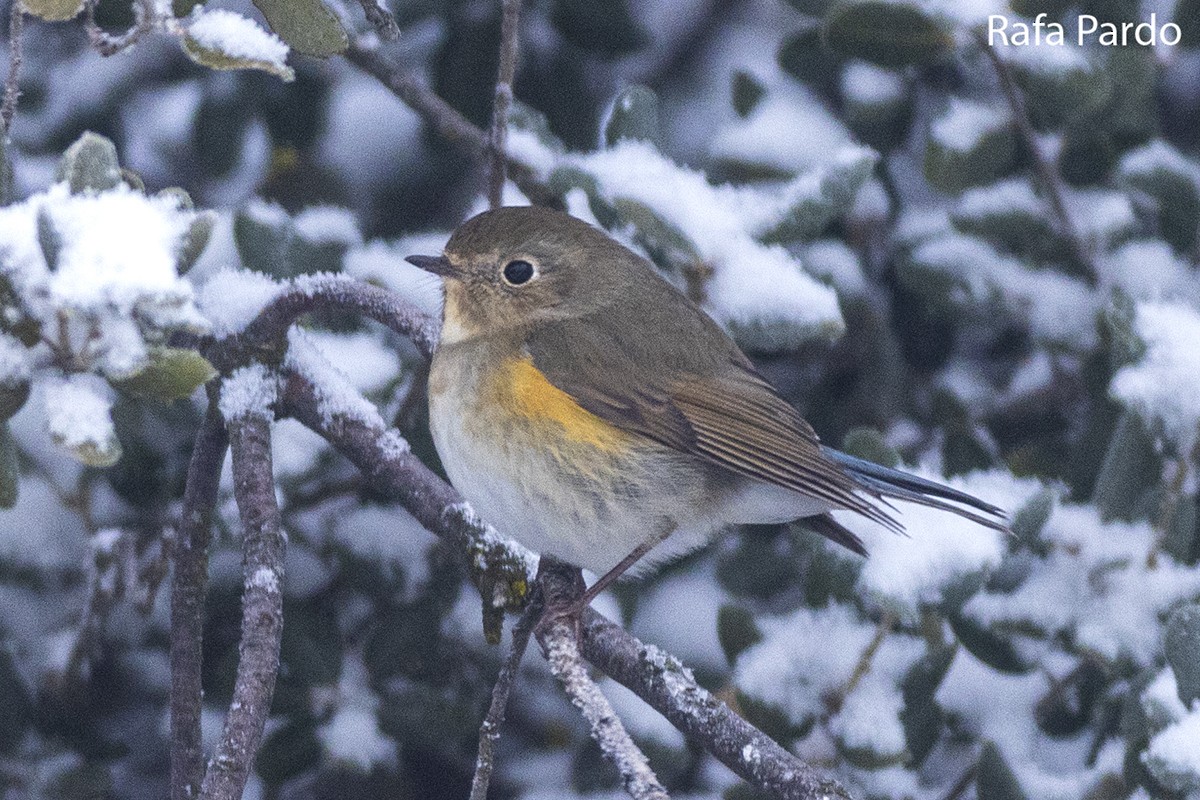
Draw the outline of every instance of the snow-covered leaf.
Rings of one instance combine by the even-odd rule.
[[[115,144],[106,137],[87,131],[66,150],[58,166],[57,180],[66,182],[72,194],[79,194],[87,191],[100,192],[115,188],[123,182]]]
[[[197,63],[218,70],[257,69],[271,73],[286,81],[294,80],[294,71],[285,63],[290,48],[286,43],[248,18],[228,10],[216,9],[201,12],[190,21],[181,40],[184,51]]]
[[[927,140],[924,164],[925,177],[935,188],[948,193],[958,193],[969,187],[990,182],[1001,176],[1011,165],[1016,153],[1016,143],[1007,115],[998,109],[955,97],[944,113],[931,124]]]
[[[636,84],[625,88],[615,97],[603,126],[604,142],[610,146],[623,139],[642,140],[649,141],[657,146],[661,140],[659,121],[659,105],[657,95],[648,87]]]
[[[116,436],[111,416],[112,404],[112,391],[93,375],[75,374],[62,378],[51,378],[44,381],[45,403],[48,429],[54,441],[67,450],[82,463],[89,466],[106,467],[116,463],[121,458],[121,448]]]
[[[1187,706],[1191,706],[1195,701],[1200,701],[1200,604],[1192,603],[1179,606],[1168,619],[1165,631],[1164,647],[1167,660],[1175,675],[1180,700]]]

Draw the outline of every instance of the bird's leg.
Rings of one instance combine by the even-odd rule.
[[[596,597],[621,576],[652,549],[667,538],[674,530],[674,526],[666,527],[656,536],[643,542],[632,551],[615,566],[602,576],[590,587],[585,591],[579,603],[580,610],[587,607]]]

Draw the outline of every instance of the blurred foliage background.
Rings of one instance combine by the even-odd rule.
[[[860,528],[874,555],[864,564],[796,525],[748,528],[601,600],[601,609],[688,662],[703,682],[782,743],[872,798],[1195,798],[1200,791],[1200,517],[1197,513],[1200,366],[1200,5],[1191,0],[955,1],[946,0],[534,0],[523,5],[511,153],[559,203],[638,249],[716,316],[827,441],[882,463],[904,463],[1010,508],[1015,536],[1004,541],[962,522],[911,513],[911,540]],[[482,165],[439,137],[379,81],[337,54],[350,42],[417,76],[479,128],[489,124],[499,41],[498,2],[389,0],[401,37],[380,43],[356,5],[173,1],[170,11],[184,26],[219,7],[258,21],[294,47],[286,65],[261,65],[164,26],[106,58],[89,41],[76,0],[27,0],[20,104],[4,150],[10,170],[0,220],[4,354],[0,535],[0,796],[7,798],[161,798],[167,789],[167,597],[171,527],[210,372],[189,354],[164,347],[179,326],[231,330],[235,300],[299,275],[340,271],[387,286],[436,313],[438,286],[403,263],[405,254],[436,252],[456,223],[481,207]],[[501,656],[480,636],[479,603],[459,561],[402,511],[375,498],[351,467],[295,421],[275,425],[276,471],[289,535],[282,670],[267,738],[246,796],[269,798],[464,798],[469,785],[477,730]],[[44,273],[72,246],[65,183],[76,199],[133,194],[179,225],[172,255],[198,317],[157,323],[137,318],[138,361],[122,371],[52,327],[80,310],[55,299],[44,309],[15,241],[36,241]],[[502,741],[495,798],[616,796],[618,782],[535,654],[527,660]],[[423,364],[409,344],[354,319],[314,314],[301,340],[341,371],[436,469],[425,417]],[[226,475],[205,628],[205,743],[215,742],[236,665],[241,584],[238,523]],[[620,687],[602,684],[674,796],[744,800],[755,795]],[[1080,13],[1111,23],[1150,17],[1180,26],[1178,46],[1075,47],[1071,31]],[[987,47],[987,14],[1027,23],[1043,11],[1068,29],[1065,47]],[[77,440],[61,416],[62,382],[84,387],[112,428]],[[99,0],[94,22],[114,36],[138,22],[129,0]],[[89,316],[97,336],[116,322]]]

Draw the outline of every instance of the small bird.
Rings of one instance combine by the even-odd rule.
[[[441,332],[429,375],[429,417],[434,444],[453,484],[486,520],[531,549],[601,575],[584,596],[585,603],[628,570],[631,574],[699,547],[733,524],[805,521],[811,528],[857,553],[866,554],[860,538],[829,515],[833,510],[850,510],[902,533],[887,501],[896,498],[955,513],[993,529],[1004,530],[1003,511],[968,494],[828,448],[795,409],[780,396],[718,324],[654,270],[646,260],[596,228],[562,212],[536,207],[503,207],[471,217],[452,234],[441,256],[410,256],[407,261],[443,278],[445,295]]]

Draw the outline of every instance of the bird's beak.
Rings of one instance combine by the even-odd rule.
[[[444,277],[452,277],[457,273],[448,259],[444,256],[409,255],[405,260],[423,270]]]

